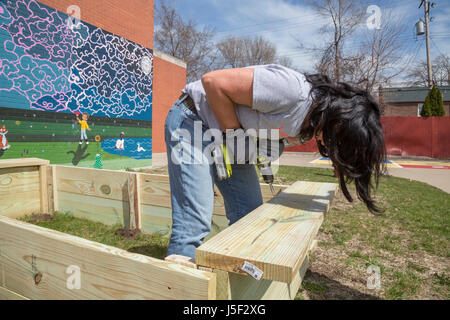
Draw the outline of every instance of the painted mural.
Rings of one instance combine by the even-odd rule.
[[[39,157],[49,159],[53,163],[92,167],[99,167],[111,169],[121,169],[147,166],[151,165],[151,141],[153,58],[152,51],[135,43],[82,21],[74,23],[68,15],[33,0],[0,0],[0,158]]]

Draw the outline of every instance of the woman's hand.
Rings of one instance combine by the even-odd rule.
[[[253,101],[253,82],[254,70],[251,68],[238,68],[236,69],[230,69],[214,71],[204,75],[202,78],[202,83],[206,93],[208,104],[216,117],[223,131],[230,129],[237,129],[241,127],[236,114],[235,107],[235,103],[252,107]]]

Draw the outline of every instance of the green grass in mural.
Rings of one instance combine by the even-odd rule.
[[[80,125],[73,125],[66,123],[43,122],[35,121],[26,121],[2,120],[1,124],[6,126],[9,134],[21,135],[25,137],[25,141],[27,135],[53,135],[51,134],[68,136],[73,135],[75,139],[78,139],[80,135]],[[89,121],[88,122],[92,131],[88,132],[88,136],[92,137],[105,135],[110,136],[119,136],[121,132],[125,132],[127,137],[152,137],[152,129],[143,127],[129,127],[111,124],[110,126],[100,125],[96,125]]]
[[[108,153],[102,150],[100,143],[92,142],[88,145],[84,144],[80,146],[78,142],[41,142],[37,143],[25,142],[10,142],[11,148],[4,153],[0,159],[36,158],[51,160],[51,164],[55,164],[72,166],[75,165],[79,167],[93,167],[95,160],[96,153],[101,153],[104,169],[115,170],[120,170],[129,168],[148,167],[152,164],[152,160],[138,160],[123,156]]]

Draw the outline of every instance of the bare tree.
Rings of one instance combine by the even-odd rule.
[[[221,41],[216,44],[220,57],[216,67],[221,68],[226,68],[224,67],[237,68],[244,67],[246,62],[245,61],[245,48],[244,39],[231,36]]]
[[[437,85],[441,86],[445,86],[450,85],[450,56],[441,54],[434,59],[432,63],[433,77],[433,82]],[[409,85],[428,86],[428,80],[427,65],[426,61],[421,61],[413,66],[408,74],[408,78],[412,79],[409,83]]]
[[[247,65],[262,65],[277,62],[277,51],[276,46],[269,41],[264,39],[264,38],[260,36],[253,38],[244,38],[245,48],[245,59]]]
[[[391,11],[385,10],[383,16],[381,28],[371,30],[367,28],[364,29],[358,50],[355,54],[346,56],[344,63],[343,71],[347,80],[355,83],[364,84],[366,89],[373,92],[380,85],[384,86],[405,70],[398,66],[402,58],[400,52],[402,45],[401,36],[407,27],[398,16],[394,16]]]
[[[367,1],[339,0],[319,0],[311,4],[321,16],[330,19],[331,23],[322,28],[321,32],[330,36],[323,47],[309,49],[319,57],[315,65],[315,70],[320,73],[325,74],[337,82],[347,81],[363,87],[375,94],[377,86],[389,83],[403,71],[399,66],[402,57],[399,51],[402,47],[401,36],[406,27],[401,18],[393,15],[392,11],[387,9],[383,10],[381,29],[367,29],[365,18]],[[358,45],[345,45],[350,40],[357,40]]]
[[[220,57],[217,66],[219,68],[236,68],[254,65],[261,65],[275,63],[281,64],[287,67],[293,67],[293,61],[288,57],[279,57],[277,54],[277,50],[275,45],[262,37],[259,36],[251,38],[249,37],[245,38],[229,37],[217,43],[217,47]]]
[[[354,32],[364,16],[365,12],[359,1],[355,0],[317,0],[311,2],[319,16],[330,19],[331,23],[325,26],[321,29],[322,34],[330,34],[330,40],[323,48],[315,49],[315,51],[319,51],[321,57],[320,62],[316,65],[316,69],[325,72],[338,82],[342,80],[343,57],[342,50],[343,52],[345,42]]]
[[[212,29],[208,27],[199,30],[195,21],[184,21],[182,17],[177,13],[176,9],[167,4],[165,0],[161,0],[161,4],[156,10],[155,15],[156,19],[155,34],[155,48],[184,61],[187,63],[187,81],[194,81],[200,79],[203,74],[211,70],[215,59],[215,47],[213,41],[214,33]]]

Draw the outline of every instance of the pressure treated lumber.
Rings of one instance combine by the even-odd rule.
[[[215,299],[216,291],[216,274],[190,268],[145,256],[124,251],[120,249],[87,240],[4,217],[0,217],[0,285],[4,288],[19,295],[32,299],[195,299]],[[67,282],[73,274],[67,273],[70,266],[80,267],[80,289],[68,289]],[[34,278],[39,272],[42,277]]]
[[[0,169],[0,215],[14,218],[18,218],[28,214],[31,214],[40,212],[41,208],[40,179],[39,166],[21,167],[16,168],[8,166],[8,167]]]
[[[291,300],[295,299],[309,265],[310,257],[314,252],[318,242],[314,240],[309,248],[308,253],[299,270],[291,283],[278,282],[270,280],[263,279],[259,281],[251,277],[244,275],[229,272],[216,269],[212,270],[217,276],[216,295],[216,300]],[[172,255],[164,259],[169,261],[193,268],[200,268],[195,263],[192,258],[178,255]]]
[[[128,183],[127,181],[128,188],[129,210],[130,229],[140,229],[141,223],[141,217],[140,219],[141,210],[140,203],[141,205],[140,196],[140,180],[137,175],[138,174],[133,173],[129,173],[128,176]]]
[[[69,212],[78,218],[84,218],[110,225],[120,224],[129,227],[131,209],[130,202],[130,193],[128,181],[130,175],[136,175],[136,191],[138,204],[133,200],[135,211],[139,213],[136,217],[139,228],[145,231],[166,235],[170,233],[172,221],[171,212],[170,182],[168,176],[151,174],[123,172],[85,168],[78,168],[63,166],[53,166],[52,176],[55,186],[53,192],[56,196],[54,200],[54,205],[60,212]],[[206,240],[228,227],[229,222],[226,217],[223,199],[220,193],[216,188],[215,204],[210,235],[204,240]],[[265,201],[271,200],[272,194],[268,185],[261,184],[261,190]],[[280,192],[287,187],[275,185],[276,192]]]
[[[323,221],[324,215],[327,211],[337,189],[337,185],[329,183],[296,182],[273,199],[259,207],[236,223],[220,233],[196,249],[196,264],[198,265],[235,273],[245,274],[241,269],[245,261],[249,262],[264,272],[262,278],[281,282],[290,283],[294,280]]]
[[[3,300],[31,300],[18,294],[0,286],[0,301]]]
[[[47,171],[48,167],[47,165],[43,165],[39,167],[40,184],[39,182],[40,188],[40,213],[46,214],[49,212],[48,207],[49,196],[48,193],[48,187],[47,178],[48,174]]]
[[[21,167],[40,166],[44,166],[49,165],[50,161],[48,160],[41,159],[35,158],[24,158],[20,159],[12,159],[0,160],[0,169],[7,168],[17,168]]]

